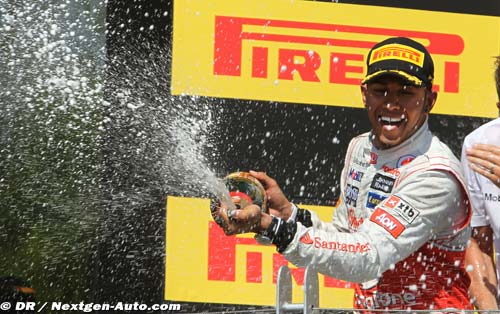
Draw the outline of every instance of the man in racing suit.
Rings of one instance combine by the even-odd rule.
[[[354,307],[361,309],[413,310],[472,309],[467,292],[470,281],[464,267],[465,248],[470,235],[469,223],[471,212],[462,178],[460,163],[445,144],[429,132],[427,121],[428,115],[438,95],[431,90],[433,75],[432,59],[424,46],[407,38],[390,38],[375,45],[367,56],[368,71],[361,87],[363,99],[373,130],[354,138],[349,144],[341,179],[341,195],[331,223],[322,222],[312,211],[300,209],[288,201],[275,181],[262,172],[250,172],[265,185],[269,201],[271,215],[263,213],[258,206],[250,205],[242,209],[228,210],[223,204],[213,215],[228,235],[251,231],[269,239],[286,259],[300,267],[311,266],[322,274],[356,283]]]

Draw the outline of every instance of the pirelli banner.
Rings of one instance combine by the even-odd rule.
[[[495,87],[493,81],[493,56],[500,54],[500,23],[497,17],[321,2],[283,0],[174,0],[172,68],[171,94],[185,94],[234,99],[269,101],[277,103],[294,103],[293,111],[303,104],[321,105],[331,111],[341,111],[342,107],[362,108],[359,85],[366,69],[365,55],[375,43],[390,36],[403,36],[410,37],[423,43],[434,57],[436,78],[434,89],[439,91],[438,104],[432,112],[454,116],[493,117],[497,116]],[[250,234],[226,237],[210,217],[208,200],[178,197],[169,197],[167,203],[165,299],[190,302],[262,305],[275,305],[276,274],[280,266],[288,263],[271,247],[259,246]],[[348,283],[331,278],[320,276],[320,307],[352,308],[353,291]],[[294,302],[301,302],[304,269],[293,269]],[[296,121],[286,120],[294,126],[285,126],[283,135],[293,128],[302,148],[308,141],[307,132],[295,130]],[[279,160],[265,161],[302,170],[300,162],[289,162],[289,156],[277,154]],[[309,206],[325,220],[330,220],[333,207]],[[327,245],[339,250],[351,249],[340,243],[315,243],[315,245]],[[408,52],[386,51],[381,53],[399,54],[401,58],[416,58]],[[308,147],[298,149],[294,156],[310,156]],[[342,137],[352,130],[339,127],[342,146],[348,141]],[[246,146],[230,152],[236,155],[246,152]],[[401,295],[391,296],[391,302],[402,302]],[[226,132],[232,124],[240,125],[240,121],[229,119]],[[333,151],[331,163],[341,163]],[[315,186],[316,190],[326,191],[322,186]],[[341,113],[337,116],[328,115],[341,121]],[[255,127],[248,121],[249,132]],[[275,171],[278,166],[271,164],[270,169]],[[306,185],[304,176],[299,185]],[[226,105],[239,106],[236,101]],[[233,119],[241,119],[235,113]],[[336,150],[335,142],[330,148]]]
[[[498,114],[494,106],[496,95],[492,78],[493,64],[492,57],[500,53],[500,23],[498,17],[458,14],[382,7],[307,1],[201,0],[180,0],[174,2],[172,93],[218,97],[354,107],[362,107],[359,95],[359,85],[365,71],[365,55],[374,43],[391,36],[405,36],[423,42],[435,59],[435,90],[439,91],[439,104],[432,112],[443,114],[482,117],[493,117]],[[413,58],[405,52],[395,52],[403,57]]]
[[[277,272],[282,265],[288,265],[292,270],[293,302],[303,302],[303,291],[304,269],[295,268],[276,252],[274,246],[263,246],[258,244],[250,234],[226,237],[210,216],[209,200],[178,197],[169,197],[167,201],[167,227],[165,299],[192,302],[259,305],[274,306]],[[349,283],[320,275],[319,279],[320,291],[320,306],[325,307],[352,308],[353,291]],[[324,220],[330,220],[334,208],[325,206],[309,206],[301,205],[301,207],[314,210]],[[344,243],[329,243],[339,250],[352,250]],[[326,245],[323,243],[315,243],[315,245]]]

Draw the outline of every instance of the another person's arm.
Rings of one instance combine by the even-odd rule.
[[[466,258],[465,262],[468,268],[472,265],[472,269],[468,272],[471,278],[471,284],[469,290],[470,295],[477,309],[482,310],[498,310],[496,298],[497,294],[497,281],[494,261],[493,256],[493,234],[492,229],[488,226],[483,226],[474,228],[470,243],[467,249]]]
[[[496,295],[497,285],[496,270],[493,257],[493,233],[488,220],[487,208],[488,204],[484,201],[483,188],[480,178],[484,166],[484,159],[479,157],[484,155],[484,151],[481,146],[477,147],[472,144],[468,136],[464,141],[461,157],[462,166],[466,183],[468,189],[473,212],[471,223],[473,230],[466,256],[466,265],[471,265],[473,270],[469,272],[471,279],[471,285],[469,291],[476,307],[481,310],[497,309]],[[475,163],[480,161],[483,162],[483,167]]]
[[[495,145],[483,144],[476,144],[466,150],[466,156],[469,163],[470,168],[480,174],[486,177],[498,187],[500,188],[500,147]]]

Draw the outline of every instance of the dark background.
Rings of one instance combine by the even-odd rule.
[[[76,1],[66,8],[54,0],[23,7],[21,2],[2,6],[0,14],[12,13],[15,18],[7,17],[1,23],[11,20],[11,29],[4,28],[6,36],[0,40],[0,55],[10,63],[1,69],[0,151],[0,295],[6,298],[20,285],[36,288],[36,293],[23,296],[42,302],[95,303],[136,302],[148,304],[164,302],[165,278],[165,204],[167,195],[207,197],[200,187],[204,182],[188,179],[189,171],[178,157],[194,160],[201,156],[220,178],[232,171],[253,169],[265,171],[278,180],[288,198],[299,203],[333,205],[338,197],[339,174],[349,139],[370,129],[364,109],[274,102],[170,95],[170,71],[173,18],[172,2],[163,0],[108,0],[106,10],[93,0]],[[36,39],[51,33],[45,29],[47,16],[62,16],[67,13],[67,22],[96,18],[81,25],[98,25],[83,29],[75,22],[75,36],[64,37],[67,42],[76,41],[86,49],[67,52],[89,66],[84,68],[87,76],[75,74],[75,81],[88,77],[88,85],[97,86],[101,83],[100,74],[104,66],[103,104],[99,93],[78,94],[77,104],[62,111],[59,107],[69,100],[54,90],[38,89],[37,82],[53,76],[58,67],[67,67],[69,73],[73,73],[72,61],[37,59],[30,54],[58,41],[57,32],[45,42]],[[469,1],[395,1],[338,1],[349,3],[496,16],[500,15],[499,0]],[[430,128],[459,155],[463,137],[488,119],[430,114]],[[210,112],[214,125],[198,141],[201,147],[194,155],[179,156],[177,149],[184,143],[178,138],[170,137],[177,128],[187,131],[198,126],[189,124],[189,116],[199,122],[206,118]],[[250,306],[183,303],[182,312],[225,311],[236,309],[250,312]],[[93,37],[104,33],[100,22],[105,14],[106,58],[93,63],[92,54],[98,55],[103,43]],[[16,41],[18,35],[34,25],[42,27],[41,36],[26,34]],[[41,12],[40,16],[28,10],[22,11],[28,7]],[[15,64],[20,60],[26,62],[23,68]],[[27,28],[20,27],[24,17]],[[133,108],[141,103],[148,104],[139,108]],[[189,220],[185,224],[189,235]],[[67,36],[69,29],[60,32]]]
[[[338,195],[339,174],[349,140],[352,136],[369,130],[369,124],[364,110],[340,107],[226,99],[199,97],[199,103],[209,102],[216,116],[225,117],[218,121],[217,129],[212,135],[217,141],[212,149],[220,154],[216,157],[217,171],[222,174],[237,170],[253,169],[266,171],[280,182],[286,195],[296,202],[333,205]],[[138,300],[149,303],[163,301],[164,281],[164,218],[163,214],[164,196],[155,186],[149,186],[151,202],[142,204],[144,214],[135,218],[135,227],[122,229],[118,226],[100,243],[98,272],[103,288],[95,290],[97,299]],[[137,41],[152,43],[149,48],[167,56],[170,51],[172,27],[172,3],[168,1],[123,1],[109,0],[107,18],[108,23],[107,50],[110,59],[120,60],[125,63],[133,63],[130,53],[124,48]],[[344,3],[411,8],[415,9],[500,16],[500,6],[497,0],[483,1],[396,1],[338,1]],[[484,119],[442,115],[430,115],[430,127],[459,157],[462,141],[465,135],[488,119]],[[120,166],[133,164],[125,174],[117,175],[113,164],[108,165],[114,177],[107,182],[109,189],[125,191],[138,182],[130,182],[131,177],[143,177],[139,182],[143,186],[155,181],[154,174],[134,176],[134,171],[141,172],[142,165],[140,157],[120,161]],[[232,309],[228,305],[185,304],[182,309],[190,311]],[[109,141],[118,140],[121,150],[133,149],[134,143],[110,137]],[[151,24],[155,24],[155,30],[146,34],[138,31],[141,25],[147,28]],[[139,252],[135,259],[124,259],[124,253],[131,251]],[[120,130],[129,128],[126,123],[114,127],[111,134],[117,134]],[[170,77],[166,68],[164,81],[167,94]],[[138,265],[147,271],[140,273],[136,272]],[[162,222],[151,226],[150,221]],[[126,28],[120,26],[126,20]],[[116,151],[107,151],[110,155]]]

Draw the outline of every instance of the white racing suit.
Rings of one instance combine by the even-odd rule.
[[[301,209],[294,221],[282,224],[288,225],[286,232],[274,226],[274,231],[282,234],[273,240],[284,257],[297,266],[304,267],[309,265],[322,274],[356,283],[354,307],[361,309],[411,309],[415,310],[440,309],[472,309],[467,292],[470,280],[464,266],[465,248],[470,236],[469,224],[471,212],[468,203],[468,197],[463,183],[460,164],[448,147],[431,134],[426,123],[410,138],[396,147],[380,151],[372,145],[369,132],[351,140],[347,153],[341,179],[341,195],[331,223],[321,222],[315,214]]]

